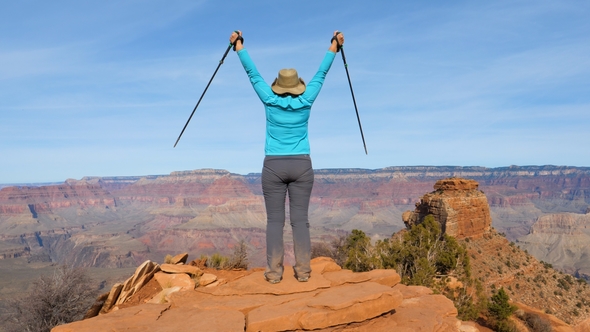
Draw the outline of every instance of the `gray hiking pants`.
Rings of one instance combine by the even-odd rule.
[[[314,175],[309,155],[293,155],[289,156],[265,156],[262,174],[262,185],[267,215],[266,243],[267,247],[267,266],[265,275],[268,280],[281,280],[283,273],[283,260],[284,256],[283,233],[285,221],[285,207],[286,193],[289,193],[289,203],[290,219],[293,235],[294,254],[296,263],[294,269],[297,278],[309,277],[310,271],[311,247],[308,216],[309,203],[314,180]]]

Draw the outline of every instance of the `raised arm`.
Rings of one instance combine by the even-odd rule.
[[[230,41],[232,44],[236,41],[235,50],[244,68],[255,91],[263,103],[267,104],[276,98],[276,96],[269,85],[264,80],[258,71],[254,63],[250,57],[247,51],[243,46],[241,37],[243,32],[239,31],[233,32],[230,36]]]
[[[333,35],[334,38],[332,39],[331,44],[318,70],[314,76],[307,85],[306,90],[302,96],[304,98],[310,103],[314,102],[320,91],[324,82],[326,76],[331,66],[335,56],[339,49],[338,45],[342,46],[344,42],[344,35],[335,31]]]

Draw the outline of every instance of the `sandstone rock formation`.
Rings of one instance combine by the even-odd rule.
[[[472,326],[456,319],[457,311],[450,300],[440,295],[434,295],[428,288],[416,286],[406,286],[399,284],[401,277],[393,270],[376,270],[360,273],[343,270],[329,258],[317,258],[312,261],[312,274],[308,282],[300,283],[293,276],[293,267],[286,267],[284,280],[278,284],[270,284],[264,280],[263,271],[253,271],[239,278],[211,287],[198,287],[193,290],[183,289],[170,283],[169,292],[163,297],[161,292],[153,297],[158,301],[147,300],[135,306],[123,308],[92,318],[56,327],[52,332],[75,332],[96,331],[97,326],[109,331],[191,331],[197,328],[209,331],[292,331],[296,330],[349,331],[478,331]]]
[[[147,284],[155,282],[160,286],[157,288],[164,291],[156,296],[152,294],[151,298],[156,298],[155,303],[161,303],[160,299],[168,297],[172,293],[181,290],[194,290],[197,284],[194,279],[203,275],[203,271],[196,266],[184,265],[188,255],[184,253],[173,257],[172,261],[178,261],[177,264],[165,264],[159,265],[150,261],[146,261],[137,268],[134,274],[123,283],[117,283],[111,288],[110,292],[100,295],[97,299],[94,305],[85,316],[85,319],[93,317],[100,314],[104,314],[114,310],[118,310],[122,306],[124,307],[129,300],[141,291]],[[205,283],[208,284],[214,281],[211,276],[207,276]]]
[[[416,206],[415,211],[406,211],[402,216],[404,222],[408,227],[415,224],[419,224],[427,215],[433,215],[435,219],[441,226],[442,232],[459,239],[469,237],[478,238],[490,231],[491,225],[491,220],[488,202],[484,193],[478,190],[479,184],[473,180],[458,178],[447,178],[436,182],[434,186],[435,191],[424,195]]]

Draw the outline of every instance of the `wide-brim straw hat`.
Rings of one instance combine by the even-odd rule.
[[[280,69],[278,76],[272,84],[271,88],[275,93],[280,95],[285,94],[300,95],[305,91],[306,87],[304,81],[298,77],[297,71],[294,69]]]

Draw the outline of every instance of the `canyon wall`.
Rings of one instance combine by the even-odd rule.
[[[205,232],[212,238],[228,230],[251,239],[250,250],[259,253],[259,232],[265,228],[265,212],[260,183],[260,174],[239,175],[222,170],[205,169],[141,177],[89,177],[49,186],[21,186],[5,187],[0,190],[0,258],[28,257],[38,260],[50,259],[57,262],[74,261],[79,265],[102,266],[132,266],[150,255],[160,257],[174,248],[170,243],[191,243],[194,249],[227,252],[239,239],[235,236],[212,242],[194,233]],[[563,212],[584,213],[590,205],[590,168],[551,166],[537,166],[492,168],[474,167],[418,167],[389,167],[375,170],[357,169],[331,169],[315,170],[315,182],[310,205],[310,221],[314,241],[329,241],[337,231],[361,229],[375,238],[384,238],[403,228],[402,212],[411,208],[442,178],[460,177],[477,181],[491,207],[489,214],[496,228],[514,240],[527,234],[537,218],[550,213]],[[447,224],[461,237],[480,231],[480,222],[476,222],[469,229]],[[473,201],[463,203],[470,205],[481,199],[474,196]],[[194,234],[182,239],[182,233]],[[169,235],[172,230],[178,239]]]
[[[531,228],[530,234],[522,237],[518,238],[516,242],[521,248],[526,250],[538,259],[551,264],[557,269],[572,274],[577,277],[590,280],[590,213],[583,214],[569,213],[559,213],[557,214],[549,214],[538,218]]]

